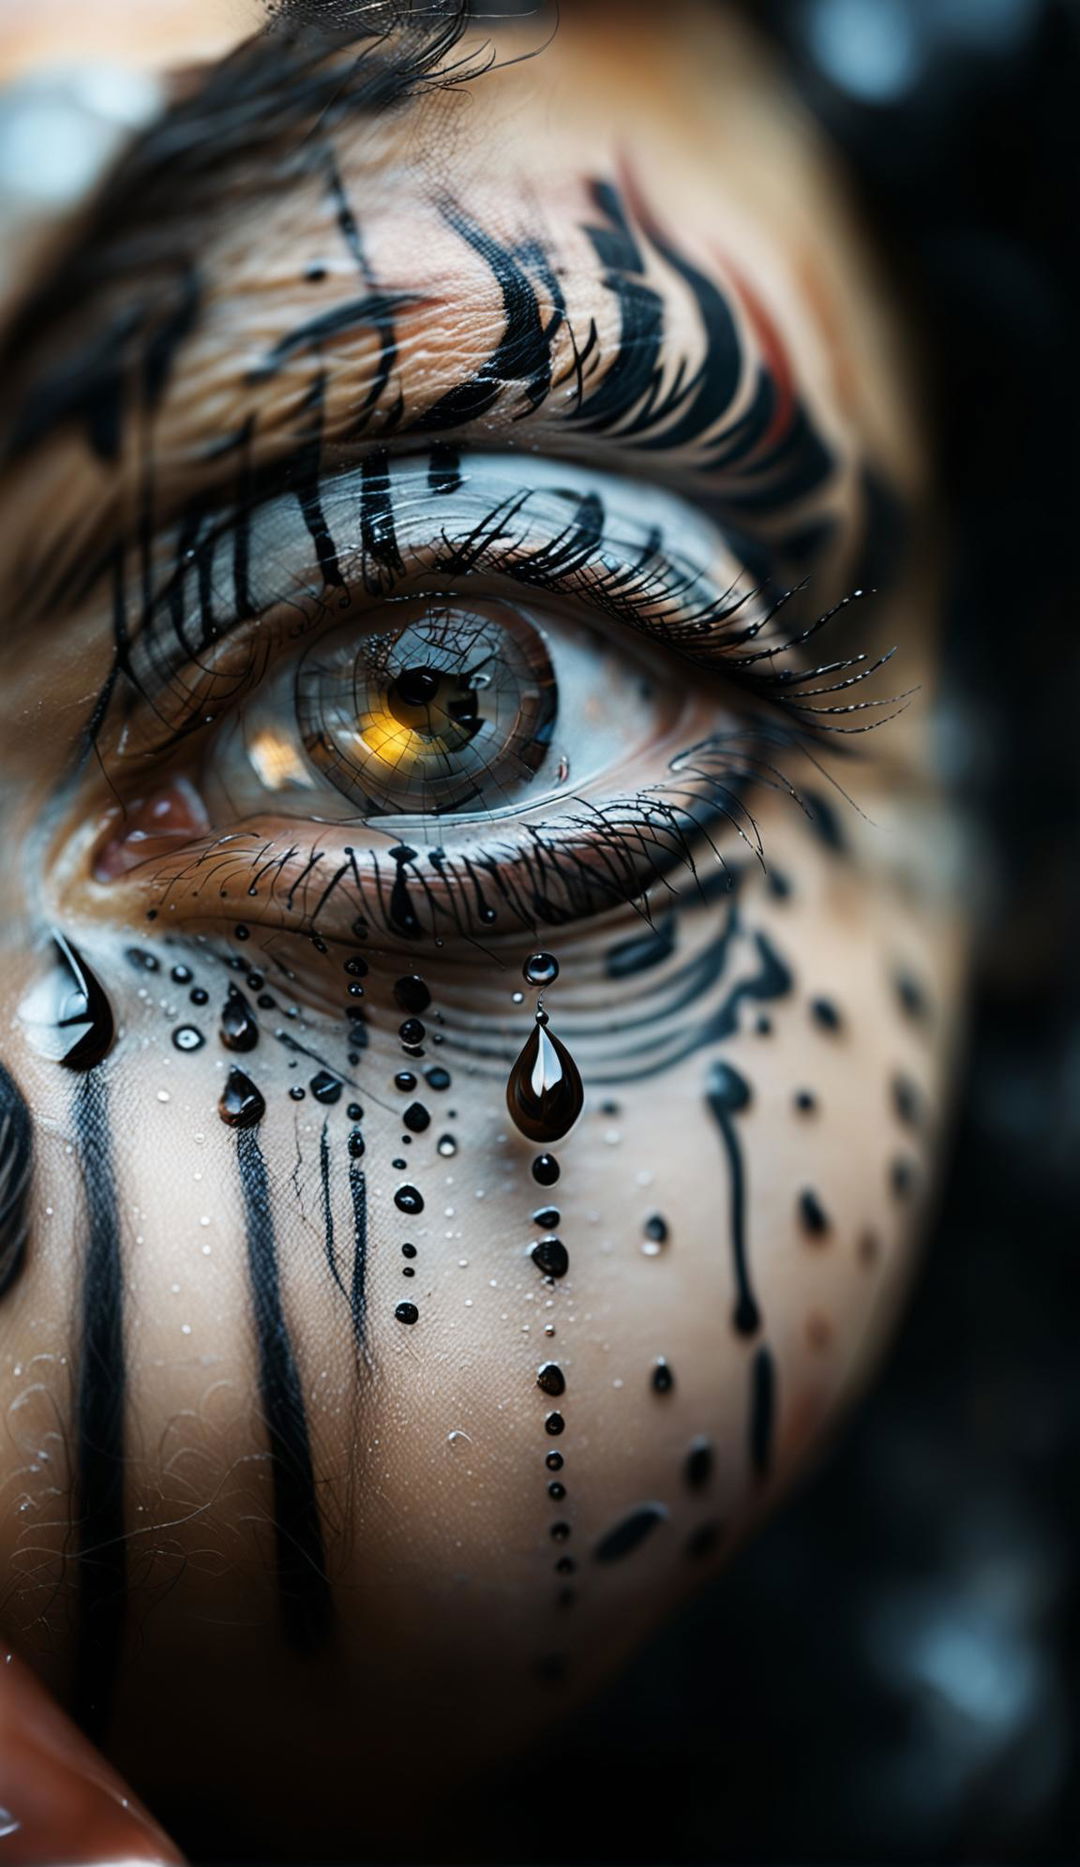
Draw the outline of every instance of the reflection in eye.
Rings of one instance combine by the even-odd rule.
[[[657,721],[652,684],[641,654],[622,650],[582,625],[506,602],[415,599],[384,607],[364,631],[354,621],[321,638],[299,659],[287,664],[235,713],[204,762],[201,789],[215,821],[277,807],[321,821],[492,813],[548,798],[570,778],[579,786],[606,769],[620,754],[639,750]],[[396,626],[382,626],[388,612]]]

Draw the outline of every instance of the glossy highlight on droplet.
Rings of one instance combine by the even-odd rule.
[[[511,1071],[506,1094],[508,1112],[521,1133],[528,1139],[540,1143],[558,1140],[568,1132],[581,1114],[584,1096],[580,1074],[567,1048],[549,1028],[546,1014],[538,1010],[533,1029]]]

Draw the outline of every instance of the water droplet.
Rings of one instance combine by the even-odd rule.
[[[396,1190],[394,1197],[394,1203],[401,1211],[411,1215],[420,1214],[424,1209],[424,1201],[418,1190],[413,1185],[404,1185]]]
[[[312,1095],[316,1100],[325,1105],[335,1105],[343,1094],[343,1085],[340,1079],[326,1070],[318,1072],[310,1081],[309,1087]]]
[[[553,1363],[546,1363],[538,1370],[537,1379],[537,1385],[546,1394],[552,1397],[559,1397],[565,1392],[566,1384],[565,1377],[560,1367]]]
[[[179,985],[190,984],[194,976],[191,968],[181,963],[172,967],[170,976],[173,982]]]
[[[508,1111],[519,1130],[531,1141],[540,1142],[557,1140],[564,1136],[578,1119],[583,1105],[584,1095],[580,1074],[568,1050],[547,1026],[546,1014],[538,1012],[534,1027],[510,1073],[506,1095]]]
[[[559,964],[554,956],[546,952],[537,952],[525,960],[522,970],[526,983],[533,987],[542,988],[552,985],[558,978],[560,969]]]
[[[223,1120],[230,1126],[245,1128],[256,1125],[265,1115],[265,1101],[260,1091],[244,1072],[232,1067],[219,1103],[219,1111]]]
[[[196,987],[189,994],[190,1002],[199,1007],[205,1006],[209,1000],[209,992],[204,988],[200,987]]]
[[[406,1092],[416,1089],[417,1079],[413,1072],[403,1071],[397,1073],[394,1078],[394,1085],[399,1091]]]
[[[425,1070],[425,1079],[429,1087],[435,1091],[444,1091],[450,1087],[452,1079],[449,1071],[441,1066],[433,1066]]]
[[[423,1044],[426,1034],[426,1028],[420,1018],[410,1017],[405,1020],[399,1028],[399,1036],[403,1045],[410,1048],[416,1048]]]
[[[548,1186],[555,1184],[560,1177],[560,1168],[557,1160],[551,1155],[546,1153],[537,1157],[532,1164],[532,1176],[539,1185]]]
[[[185,1025],[176,1028],[172,1034],[172,1043],[180,1052],[193,1052],[202,1048],[205,1042],[204,1034],[196,1027],[189,1025]]]
[[[395,1307],[395,1318],[404,1324],[411,1325],[418,1321],[419,1313],[416,1305],[410,1302],[402,1302]]]
[[[437,1142],[437,1151],[440,1156],[449,1157],[456,1155],[458,1149],[455,1137],[449,1134],[444,1134]]]
[[[236,1052],[248,1052],[256,1047],[259,1037],[259,1027],[249,1003],[242,993],[235,987],[231,987],[221,1014],[219,1038],[225,1047]]]
[[[545,1420],[545,1430],[549,1435],[556,1436],[563,1434],[565,1426],[564,1416],[557,1412],[551,1412]]]
[[[160,1089],[157,1093],[157,1100],[161,1103],[167,1103],[171,1100],[170,1093],[164,1089]]]
[[[37,1053],[73,1071],[92,1070],[110,1051],[116,1036],[112,1008],[102,986],[76,946],[60,932],[53,932],[53,942],[57,960],[48,977],[33,987],[18,1011],[29,1041]]]

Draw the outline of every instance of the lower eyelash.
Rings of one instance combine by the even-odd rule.
[[[687,748],[671,761],[663,781],[595,804],[579,798],[555,817],[522,824],[496,841],[452,848],[397,843],[361,852],[345,840],[330,839],[305,851],[292,842],[275,852],[273,839],[244,832],[228,833],[161,865],[141,882],[159,920],[172,913],[213,926],[247,917],[272,930],[296,932],[321,945],[352,944],[373,929],[411,943],[461,937],[480,942],[510,932],[568,925],[629,904],[648,921],[658,892],[674,892],[679,880],[697,880],[703,859],[726,866],[719,839],[733,835],[763,866],[763,846],[745,796],[754,787],[781,790],[801,804],[798,792],[777,762],[801,743],[798,735],[776,726],[720,732]]]

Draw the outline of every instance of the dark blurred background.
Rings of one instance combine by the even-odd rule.
[[[1064,0],[757,0],[748,10],[774,34],[804,93],[845,153],[857,187],[925,324],[952,555],[948,615],[949,684],[942,749],[984,844],[992,883],[980,937],[969,1073],[941,1217],[919,1287],[884,1376],[815,1478],[724,1578],[544,1751],[541,1786],[535,1760],[489,1786],[462,1832],[484,1831],[484,1858],[588,1861],[1076,1861],[1080,1855],[1080,1392],[1080,848],[1080,672],[1077,556],[1080,506],[1080,3]]]

